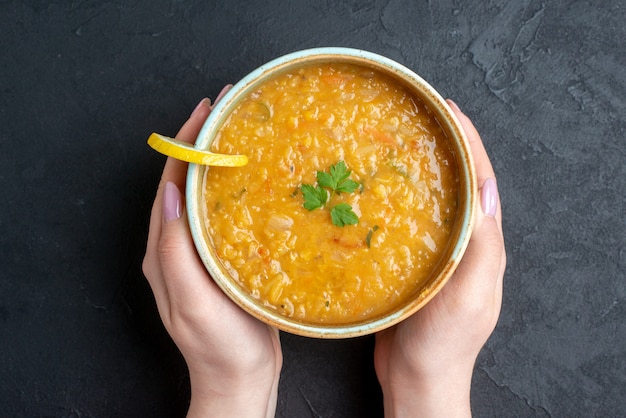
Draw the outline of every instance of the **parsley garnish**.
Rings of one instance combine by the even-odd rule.
[[[310,211],[323,207],[331,199],[334,194],[347,193],[353,193],[360,185],[349,178],[351,172],[343,161],[340,161],[336,164],[331,166],[328,172],[317,171],[317,186],[306,184],[302,185],[301,189],[305,200],[303,206]],[[340,203],[332,208],[330,212],[332,221],[334,225],[342,227],[348,225],[354,225],[358,223],[358,217],[349,204],[345,203]],[[330,189],[331,195],[329,196],[327,189]]]
[[[320,186],[329,188],[333,191],[339,193],[343,192],[352,193],[358,187],[358,183],[348,178],[350,176],[351,172],[343,161],[341,161],[330,167],[330,173],[317,171],[317,179]]]
[[[358,216],[353,212],[352,208],[349,204],[345,203],[340,203],[332,208],[330,213],[332,221],[334,225],[342,227],[346,225],[354,225],[358,223]]]
[[[328,199],[328,195],[327,191],[323,188],[319,186],[315,187],[308,184],[302,185],[302,190],[305,200],[304,207],[310,211],[319,208],[323,207]]]

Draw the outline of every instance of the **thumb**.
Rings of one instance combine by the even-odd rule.
[[[487,326],[494,327],[499,314],[502,295],[502,283],[506,259],[503,234],[497,218],[500,214],[498,193],[495,179],[490,178],[485,181],[480,189],[482,211],[477,211],[476,220],[468,247],[455,273],[452,289],[462,296],[465,303],[466,310],[477,316],[487,316],[488,320],[475,322],[479,324],[483,323]]]
[[[158,246],[159,258],[166,286],[172,307],[183,305],[185,310],[191,310],[195,304],[204,304],[200,295],[206,295],[207,293],[204,288],[211,285],[208,275],[198,256],[189,230],[184,211],[184,205],[181,192],[173,182],[167,182],[164,187],[163,198],[163,217],[161,233]]]

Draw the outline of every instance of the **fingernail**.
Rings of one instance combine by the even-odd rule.
[[[217,104],[222,98],[222,97],[234,86],[229,84],[229,85],[224,86],[223,88],[216,98],[214,104]]]
[[[495,217],[497,209],[498,196],[497,185],[495,179],[489,178],[485,180],[481,189],[481,204],[483,212],[486,216]]]
[[[180,218],[182,214],[181,194],[178,188],[175,184],[171,182],[167,182],[164,187],[163,202],[163,217],[165,222],[173,221]]]
[[[446,100],[451,107],[457,111],[462,113],[461,109],[459,107],[453,100],[449,99]]]
[[[199,102],[191,114],[191,116],[193,116],[197,113],[203,108],[205,107],[210,109],[211,103],[210,99],[206,98],[204,98]]]

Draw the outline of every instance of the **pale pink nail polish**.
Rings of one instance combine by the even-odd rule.
[[[498,194],[496,181],[492,177],[485,180],[481,189],[481,204],[483,212],[486,216],[494,217],[496,215],[498,198]]]
[[[449,99],[447,99],[448,104],[454,109],[459,112],[462,112],[459,107],[453,100]]]
[[[182,216],[181,194],[178,188],[175,184],[171,182],[167,182],[164,187],[163,200],[163,217],[165,222],[167,222],[178,219]]]
[[[233,86],[229,84],[223,87],[223,88],[216,98],[214,104],[217,104],[228,92]]]
[[[191,116],[194,116],[198,111],[204,107],[210,107],[211,105],[210,99],[206,98],[204,98],[199,102],[191,114]]]

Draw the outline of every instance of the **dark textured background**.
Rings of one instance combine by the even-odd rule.
[[[371,1],[110,1],[32,1],[0,1],[0,384],[0,415],[14,417],[164,417],[184,415],[189,392],[185,366],[160,324],[151,295],[140,270],[149,211],[164,159],[145,146],[150,131],[174,134],[202,96],[214,97],[224,84],[235,81],[260,64],[285,53],[313,46],[352,46],[380,53],[411,67],[473,118],[487,145],[499,178],[509,259],[501,320],[477,361],[472,394],[475,416],[626,417],[626,104],[625,3],[620,0],[596,1]],[[371,362],[372,338],[322,342],[283,334],[285,359],[277,417],[380,417],[381,401]]]

